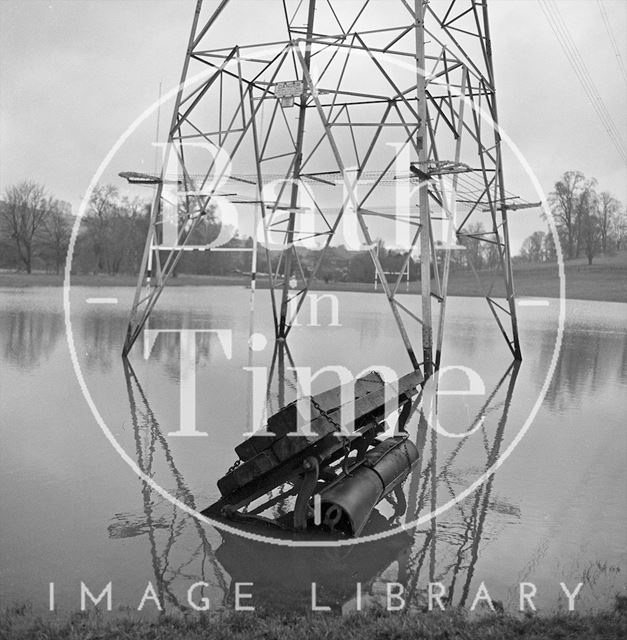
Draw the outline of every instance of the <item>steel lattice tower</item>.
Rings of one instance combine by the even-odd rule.
[[[132,182],[155,183],[156,191],[150,214],[150,223],[124,349],[126,356],[139,336],[198,224],[226,198],[242,213],[259,220],[266,260],[277,344],[283,344],[329,247],[347,219],[354,221],[370,254],[413,368],[429,377],[440,361],[452,244],[465,235],[489,244],[496,255],[504,282],[505,298],[498,301],[487,287],[486,300],[514,358],[521,359],[510,254],[507,211],[529,206],[505,191],[488,16],[487,0],[401,0],[381,2],[370,0],[270,0],[260,3],[197,1],[160,176],[126,174]],[[407,233],[405,264],[398,278],[388,279],[375,248],[375,234],[398,233]],[[421,305],[411,309],[396,298],[404,269],[419,251],[421,267]],[[323,249],[314,269],[306,275],[295,248],[309,240]],[[389,211],[390,191],[406,186],[409,200],[401,210]],[[248,30],[241,11],[263,6],[263,24]],[[334,207],[321,204],[327,196],[310,201],[306,197],[314,190],[339,193]],[[448,221],[448,241],[438,243],[434,229]],[[251,266],[253,292],[258,248],[255,235]],[[222,152],[211,155],[196,153],[201,143]],[[477,234],[477,219],[487,225]],[[289,286],[295,276],[301,285]],[[285,247],[278,258],[277,245]],[[225,248],[194,247],[219,251]]]

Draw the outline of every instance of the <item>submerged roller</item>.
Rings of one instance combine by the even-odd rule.
[[[405,426],[423,381],[420,371],[414,371],[393,382],[385,382],[377,372],[371,372],[354,381],[350,389],[336,387],[301,400],[310,405],[310,420],[304,430],[298,423],[299,408],[297,402],[291,403],[269,418],[264,434],[255,434],[234,448],[239,459],[217,483],[221,497],[202,512],[208,517],[249,522],[261,522],[301,534],[307,531],[325,535],[356,536],[362,531],[377,504],[404,481],[418,459],[416,447],[409,441]],[[398,411],[397,436],[383,440],[387,417]],[[281,502],[286,504],[279,516],[274,515],[273,508]],[[397,490],[397,505],[404,505],[403,491]]]
[[[418,460],[418,452],[414,444],[405,435],[388,439],[374,447],[366,455],[364,461],[346,475],[320,493],[321,504],[322,524],[330,529],[341,532],[349,536],[358,536],[378,503],[404,481]]]

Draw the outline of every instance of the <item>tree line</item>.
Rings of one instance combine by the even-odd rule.
[[[50,196],[42,185],[27,181],[8,188],[0,202],[0,268],[30,272],[39,271],[58,273],[63,269],[75,219],[69,204]],[[150,202],[137,198],[132,199],[120,193],[117,187],[107,184],[97,186],[91,194],[74,247],[72,273],[117,275],[138,273],[149,226]],[[330,246],[318,272],[318,277],[327,281],[373,282],[375,277],[374,265],[368,251],[350,251],[342,246]],[[250,252],[184,252],[177,265],[174,277],[179,273],[206,275],[248,274],[251,268]],[[188,243],[202,246],[214,241],[220,230],[220,225],[211,211],[194,227]],[[386,248],[380,239],[376,248],[383,268],[390,275],[405,272],[406,252]],[[256,269],[260,274],[281,271],[281,252],[259,249]],[[321,251],[298,246],[299,265],[305,278],[310,276],[319,260]],[[224,246],[228,248],[251,248],[253,243],[251,237],[243,237],[237,234]],[[419,279],[419,261],[410,258],[408,265],[410,280]],[[469,255],[480,256],[476,240],[468,238]]]
[[[8,187],[0,204],[0,268],[24,271],[29,274],[36,270],[59,274],[64,266],[75,218],[69,203],[56,199],[41,185],[27,180],[16,185]],[[148,229],[147,204],[139,199],[131,199],[120,195],[116,187],[109,185],[94,188],[76,243],[73,262],[73,270],[80,273],[104,273],[113,275],[136,272]]]
[[[0,268],[20,270],[30,273],[34,270],[59,273],[64,265],[74,219],[69,203],[53,198],[42,185],[27,181],[7,188],[0,203]],[[129,198],[112,185],[99,185],[92,192],[75,244],[72,268],[74,273],[119,275],[138,273],[148,230],[150,203],[139,198]],[[622,204],[607,191],[598,192],[596,180],[585,177],[581,172],[567,171],[555,184],[548,200],[557,226],[559,240],[565,259],[573,259],[585,254],[590,264],[597,253],[610,253],[623,249],[627,232],[627,217]],[[450,270],[494,270],[500,267],[499,249],[481,223],[474,223],[458,236],[457,250],[451,251]],[[318,276],[327,281],[373,282],[375,277],[374,265],[368,251],[350,251],[341,245],[328,248]],[[250,272],[250,252],[185,252],[177,266],[177,273],[224,275]],[[517,260],[527,262],[552,262],[558,258],[552,234],[537,230],[524,241]],[[385,247],[383,240],[378,240],[376,250],[384,270],[389,274],[399,274],[408,263],[409,280],[420,279],[419,260],[412,258],[406,263],[407,252]],[[220,229],[219,223],[210,212],[194,229],[190,238],[192,244],[204,245],[216,238]],[[259,250],[257,268],[260,273],[275,272],[280,266],[280,252]],[[300,268],[306,277],[311,274],[320,256],[320,250],[298,247]],[[235,234],[226,246],[232,248],[251,248],[253,239]],[[445,254],[443,245],[436,245],[436,259],[441,260]]]
[[[622,204],[609,191],[599,191],[597,181],[593,178],[589,179],[580,171],[568,171],[555,183],[553,191],[549,195],[549,204],[557,229],[557,233],[564,258],[568,260],[586,256],[589,265],[598,254],[611,254],[623,249],[627,232],[627,215]],[[536,231],[523,241],[519,259],[528,262],[556,262],[557,255],[553,234],[540,231]]]

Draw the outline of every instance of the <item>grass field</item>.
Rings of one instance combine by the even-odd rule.
[[[40,617],[33,617],[28,607],[16,607],[0,614],[0,637],[15,640],[38,638],[50,640],[108,639],[145,640],[262,640],[369,640],[508,640],[513,638],[531,640],[595,640],[623,640],[627,635],[627,614],[624,599],[617,599],[615,610],[591,615],[564,613],[546,617],[534,616],[515,617],[503,614],[469,616],[457,610],[417,613],[388,613],[381,609],[371,609],[367,612],[343,616],[327,613],[317,613],[309,615],[231,612],[183,617],[163,617],[153,621],[142,620],[129,614],[116,616],[87,613]]]
[[[588,266],[585,259],[565,262],[566,297],[572,299],[627,302],[627,251],[614,256],[597,258],[592,266]],[[559,298],[559,270],[556,264],[521,264],[514,267],[515,290],[518,296]],[[449,296],[484,296],[488,292],[497,298],[505,293],[500,274],[492,272],[483,272],[476,275],[471,272],[456,272],[451,274],[449,285]],[[0,287],[59,286],[63,285],[63,277],[51,274],[39,273],[30,274],[7,272],[0,272]],[[182,274],[169,280],[168,286],[203,286],[226,285],[246,286],[249,280],[245,275],[222,276],[202,276]],[[72,286],[135,286],[137,281],[135,276],[77,275],[71,278]],[[372,292],[374,288],[372,283],[323,282],[315,281],[313,290]],[[420,292],[420,282],[411,282],[409,292]],[[260,288],[267,286],[264,277],[260,276],[258,280]],[[403,281],[399,290],[403,293],[406,289]]]

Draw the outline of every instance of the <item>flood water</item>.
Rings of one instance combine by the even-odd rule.
[[[49,583],[54,581],[57,609],[78,609],[81,580],[96,595],[111,581],[114,606],[136,609],[150,581],[166,610],[188,609],[187,590],[198,580],[207,584],[193,595],[209,597],[212,610],[234,604],[234,582],[251,582],[252,605],[309,610],[311,581],[317,583],[318,603],[348,609],[355,606],[355,583],[361,582],[364,602],[382,600],[388,582],[402,583],[407,603],[424,605],[428,582],[442,582],[452,603],[469,607],[481,583],[505,609],[517,610],[520,582],[532,582],[538,590],[533,602],[545,613],[568,607],[560,582],[571,590],[582,581],[576,610],[612,608],[615,594],[625,593],[627,502],[627,304],[567,301],[562,352],[538,411],[520,442],[493,475],[458,503],[453,500],[513,445],[543,389],[557,338],[559,303],[519,307],[523,362],[517,369],[483,299],[449,299],[443,366],[464,366],[477,373],[482,385],[475,395],[454,394],[470,384],[461,369],[450,369],[442,381],[439,418],[442,429],[458,435],[473,430],[469,436],[456,439],[430,428],[421,440],[415,419],[409,431],[419,444],[420,462],[404,486],[407,508],[400,516],[384,505],[372,518],[367,532],[388,532],[380,540],[336,548],[296,548],[254,541],[198,521],[136,475],[129,461],[189,509],[203,509],[218,498],[216,482],[235,461],[235,449],[250,419],[249,322],[249,290],[237,287],[183,287],[166,290],[150,328],[172,330],[155,336],[151,351],[139,340],[126,371],[120,356],[133,291],[129,288],[72,289],[71,323],[78,364],[93,403],[127,461],[116,451],[95,419],[77,380],[67,344],[61,291],[53,288],[0,289],[0,408],[2,439],[0,479],[0,603],[31,602],[37,611],[48,609]],[[331,308],[320,303],[318,325],[295,327],[289,345],[294,367],[343,365],[353,373],[384,364],[402,375],[411,369],[383,295],[337,292],[339,326],[329,326]],[[217,333],[203,332],[196,337],[195,409],[198,437],[171,436],[180,427],[180,328],[230,330],[233,344],[229,360]],[[271,336],[269,292],[259,291],[255,312],[256,332]],[[254,354],[253,366],[269,366],[272,344]],[[314,392],[338,384],[332,373],[316,379]],[[89,297],[118,299],[116,304],[89,304]],[[285,381],[286,402],[294,394],[291,378]],[[398,525],[418,519],[419,525],[401,530]],[[450,503],[433,519],[425,515]],[[303,323],[313,324],[306,304]],[[418,306],[418,300],[407,297],[403,304]]]

